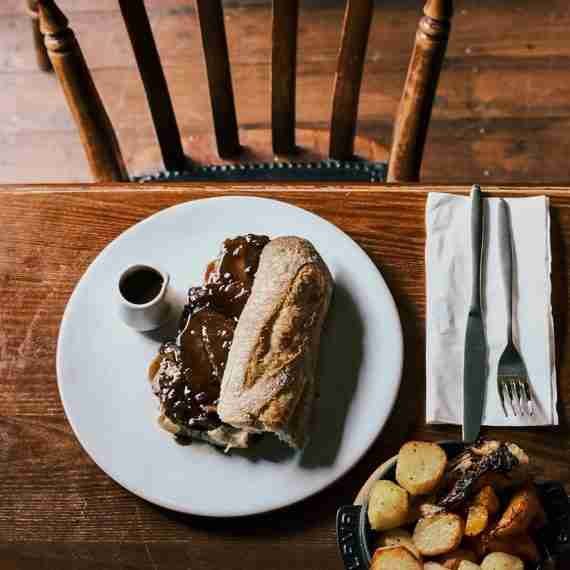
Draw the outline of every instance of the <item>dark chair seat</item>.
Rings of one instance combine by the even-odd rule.
[[[329,132],[322,130],[296,129],[297,144],[296,153],[275,157],[271,151],[271,129],[241,129],[239,135],[243,144],[242,151],[234,160],[222,160],[217,153],[214,137],[210,134],[183,138],[183,146],[186,155],[191,157],[185,169],[171,170],[160,168],[161,158],[159,150],[154,146],[137,156],[129,157],[130,171],[136,173],[130,179],[139,182],[162,181],[267,181],[300,182],[320,181],[329,182],[365,182],[380,183],[386,180],[389,149],[368,138],[359,136],[355,137],[355,155],[349,160],[337,160],[328,158]]]
[[[174,182],[211,181],[230,182],[251,181],[296,182],[358,182],[381,183],[386,182],[387,162],[353,161],[341,161],[329,159],[321,161],[305,163],[301,162],[280,161],[267,163],[252,163],[203,165],[189,166],[188,170],[178,171],[170,171],[164,170],[146,175],[131,177],[132,181],[141,183],[161,181]]]

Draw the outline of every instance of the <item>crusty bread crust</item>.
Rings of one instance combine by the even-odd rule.
[[[321,330],[330,303],[333,281],[327,266],[309,241],[296,237],[281,237],[271,241],[263,250],[250,297],[239,319],[223,377],[218,412],[222,421],[237,428],[260,432],[273,432],[293,447],[299,448],[304,445],[316,393],[315,376]]]

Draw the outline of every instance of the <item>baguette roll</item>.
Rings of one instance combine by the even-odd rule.
[[[263,249],[251,294],[239,319],[221,385],[218,413],[222,421],[236,428],[254,432],[272,432],[292,447],[301,448],[305,443],[317,388],[315,379],[321,330],[330,302],[334,282],[327,266],[309,241],[296,237],[281,237],[273,240]]]

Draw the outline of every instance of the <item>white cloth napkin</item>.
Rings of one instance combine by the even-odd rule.
[[[537,406],[533,417],[504,417],[497,389],[497,374],[498,362],[506,343],[506,303],[500,265],[498,227],[498,198],[484,198],[485,223],[482,298],[489,359],[486,399],[483,424],[493,426],[558,425],[554,333],[551,305],[551,261],[549,204],[547,197],[508,199],[513,247],[513,327],[516,343],[524,360]],[[465,331],[471,291],[470,198],[432,192],[428,197],[426,212],[427,235],[426,256],[427,313],[426,348],[427,389],[426,402],[426,419],[428,423],[443,423],[460,424]]]

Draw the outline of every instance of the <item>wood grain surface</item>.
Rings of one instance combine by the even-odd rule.
[[[114,570],[118,569],[183,570],[266,568],[277,569],[342,569],[335,540],[334,520],[337,506],[352,502],[359,488],[375,468],[395,453],[403,441],[412,437],[434,440],[460,436],[458,429],[424,425],[424,248],[425,244],[424,213],[426,192],[438,187],[282,186],[272,190],[259,186],[147,185],[141,188],[130,185],[1,187],[0,191],[0,225],[4,233],[0,250],[0,367],[2,386],[0,393],[0,565],[2,569]],[[176,514],[146,503],[122,489],[99,470],[81,448],[65,418],[56,387],[55,354],[59,324],[69,296],[87,266],[108,243],[133,224],[163,208],[200,197],[232,194],[269,196],[304,207],[333,222],[358,242],[380,269],[396,300],[404,331],[405,359],[402,387],[394,411],[379,438],[358,465],[336,484],[302,503],[276,513],[244,519],[217,520]],[[488,188],[499,195],[533,195],[547,193],[551,198],[553,265],[553,301],[557,339],[561,427],[552,429],[484,430],[489,435],[516,440],[534,457],[536,468],[545,477],[564,481],[570,491],[570,427],[570,349],[567,331],[570,234],[570,188]],[[468,187],[451,187],[446,190],[467,193]]]
[[[570,45],[568,38],[570,7],[566,0],[501,0],[456,0],[452,31],[431,120],[422,170],[423,182],[567,182],[570,178]],[[55,77],[38,71],[24,0],[0,1],[0,71],[2,79],[0,94],[0,179],[4,182],[89,181],[90,174],[74,124]],[[59,4],[69,16],[117,134],[130,171],[141,152],[157,143],[141,80],[116,0],[60,0]],[[385,0],[376,4],[366,58],[359,109],[358,134],[370,136],[389,148],[396,108],[399,102],[422,4],[419,0]],[[183,138],[212,132],[212,119],[199,30],[192,0],[145,0],[163,65]],[[328,129],[331,111],[331,95],[345,2],[338,0],[307,0],[301,3],[299,20],[297,91],[297,127]],[[259,5],[225,5],[225,17],[237,111],[242,129],[270,128],[271,7],[269,2]]]

